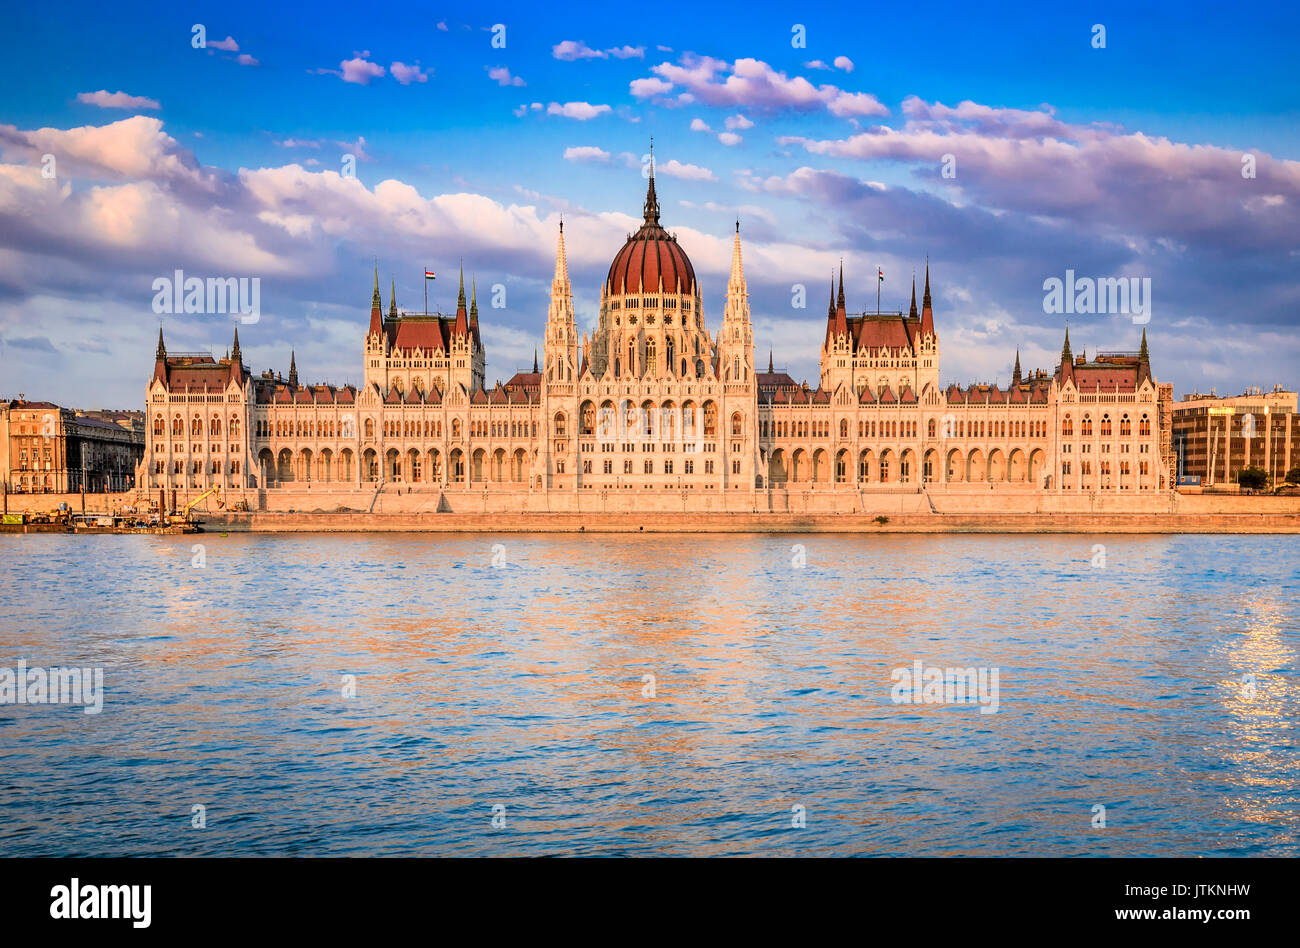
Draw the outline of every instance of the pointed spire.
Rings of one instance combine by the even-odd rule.
[[[1060,379],[1063,383],[1064,380],[1073,376],[1073,358],[1070,343],[1067,322],[1065,331],[1065,335],[1061,358],[1060,375]]]
[[[935,335],[934,330],[931,293],[930,288],[929,265],[927,257],[925,272],[924,290],[922,299],[921,330],[922,335],[928,334]]]
[[[374,280],[371,305],[371,313],[368,334],[377,335],[382,332],[382,305],[379,290],[377,262],[374,271]]]
[[[915,274],[913,271],[911,291],[911,300],[909,314],[909,318],[916,318],[918,315],[916,296],[916,287]]]
[[[298,378],[296,366],[295,353],[291,349],[291,355],[290,372],[288,381],[289,387],[296,388],[298,385]]]
[[[830,295],[828,305],[828,320],[833,320],[835,315],[835,287],[834,274],[832,274],[830,289]]]
[[[1152,375],[1150,365],[1150,359],[1145,326],[1142,333],[1141,347],[1139,352],[1138,383],[1139,385],[1143,379],[1151,379]]]
[[[158,341],[156,352],[156,360],[165,360],[166,356],[166,351],[163,336],[163,331],[160,323]]]
[[[1017,346],[1015,362],[1013,370],[1012,385],[1015,386],[1019,386],[1022,381],[1022,373],[1019,355],[1019,350]]]
[[[538,359],[537,349],[535,346],[534,355],[533,367],[532,371],[535,375],[539,372]]]
[[[478,318],[478,314],[476,294],[476,279],[472,279],[472,287],[471,298],[470,315],[471,323],[476,323]]]
[[[555,284],[567,285],[568,281],[567,260],[567,255],[563,231],[563,223],[561,220],[559,233],[557,241],[557,252],[554,279]]]
[[[650,147],[650,154],[649,177],[646,201],[644,205],[644,224],[658,224],[660,219],[660,209],[655,188],[653,145],[653,138],[651,138]]]
[[[742,252],[738,220],[733,241],[733,250],[729,283],[729,290],[739,290],[744,284],[744,278]]]
[[[395,299],[395,277],[393,277],[390,287],[390,305],[389,314],[390,318],[395,319],[397,318],[397,309]]]
[[[464,292],[463,277],[463,261],[459,269],[459,284],[457,306],[458,313],[466,309],[466,301]]]
[[[843,313],[846,307],[845,300],[843,277],[843,264],[841,258],[839,270],[839,284],[836,305],[837,312]]]
[[[234,334],[233,345],[231,351],[231,361],[238,365],[242,359],[238,334],[238,327],[236,326],[234,330]]]
[[[769,359],[768,374],[773,374],[774,370],[773,365],[773,352],[771,348],[769,350]]]

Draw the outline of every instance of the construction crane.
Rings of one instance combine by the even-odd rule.
[[[217,507],[221,510],[225,506],[224,502],[221,498],[219,486],[214,485],[213,487],[198,495],[185,506],[183,512],[178,516],[173,516],[170,522],[177,523],[189,523],[191,513],[196,506],[208,496],[215,495]]]

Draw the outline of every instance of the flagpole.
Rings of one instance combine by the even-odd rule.
[[[881,310],[881,290],[880,285],[882,281],[879,266],[878,269],[878,278],[877,282],[878,300],[877,314],[879,317]]]
[[[423,281],[424,285],[425,305],[425,314],[427,318],[428,312],[427,289],[428,282],[427,275],[427,267]]]

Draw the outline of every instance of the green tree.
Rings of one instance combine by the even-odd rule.
[[[1259,467],[1252,466],[1243,468],[1238,472],[1237,479],[1239,486],[1246,489],[1258,490],[1266,487],[1269,479],[1267,471]]]
[[[1300,484],[1300,465],[1288,471],[1286,475],[1286,482],[1293,484]]]

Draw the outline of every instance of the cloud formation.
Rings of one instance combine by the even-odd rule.
[[[131,95],[121,91],[110,93],[106,90],[101,90],[94,92],[85,92],[77,94],[77,101],[103,108],[136,109],[157,110],[162,107],[157,100],[151,98]]]
[[[662,96],[679,87],[686,91],[678,98],[684,102],[698,102],[713,106],[804,111],[824,109],[839,117],[886,116],[889,111],[873,94],[848,92],[830,84],[815,85],[801,76],[789,76],[758,59],[740,58],[731,63],[710,57],[687,54],[676,64],[665,62],[650,68],[655,76],[631,81],[630,91],[637,99]]]

